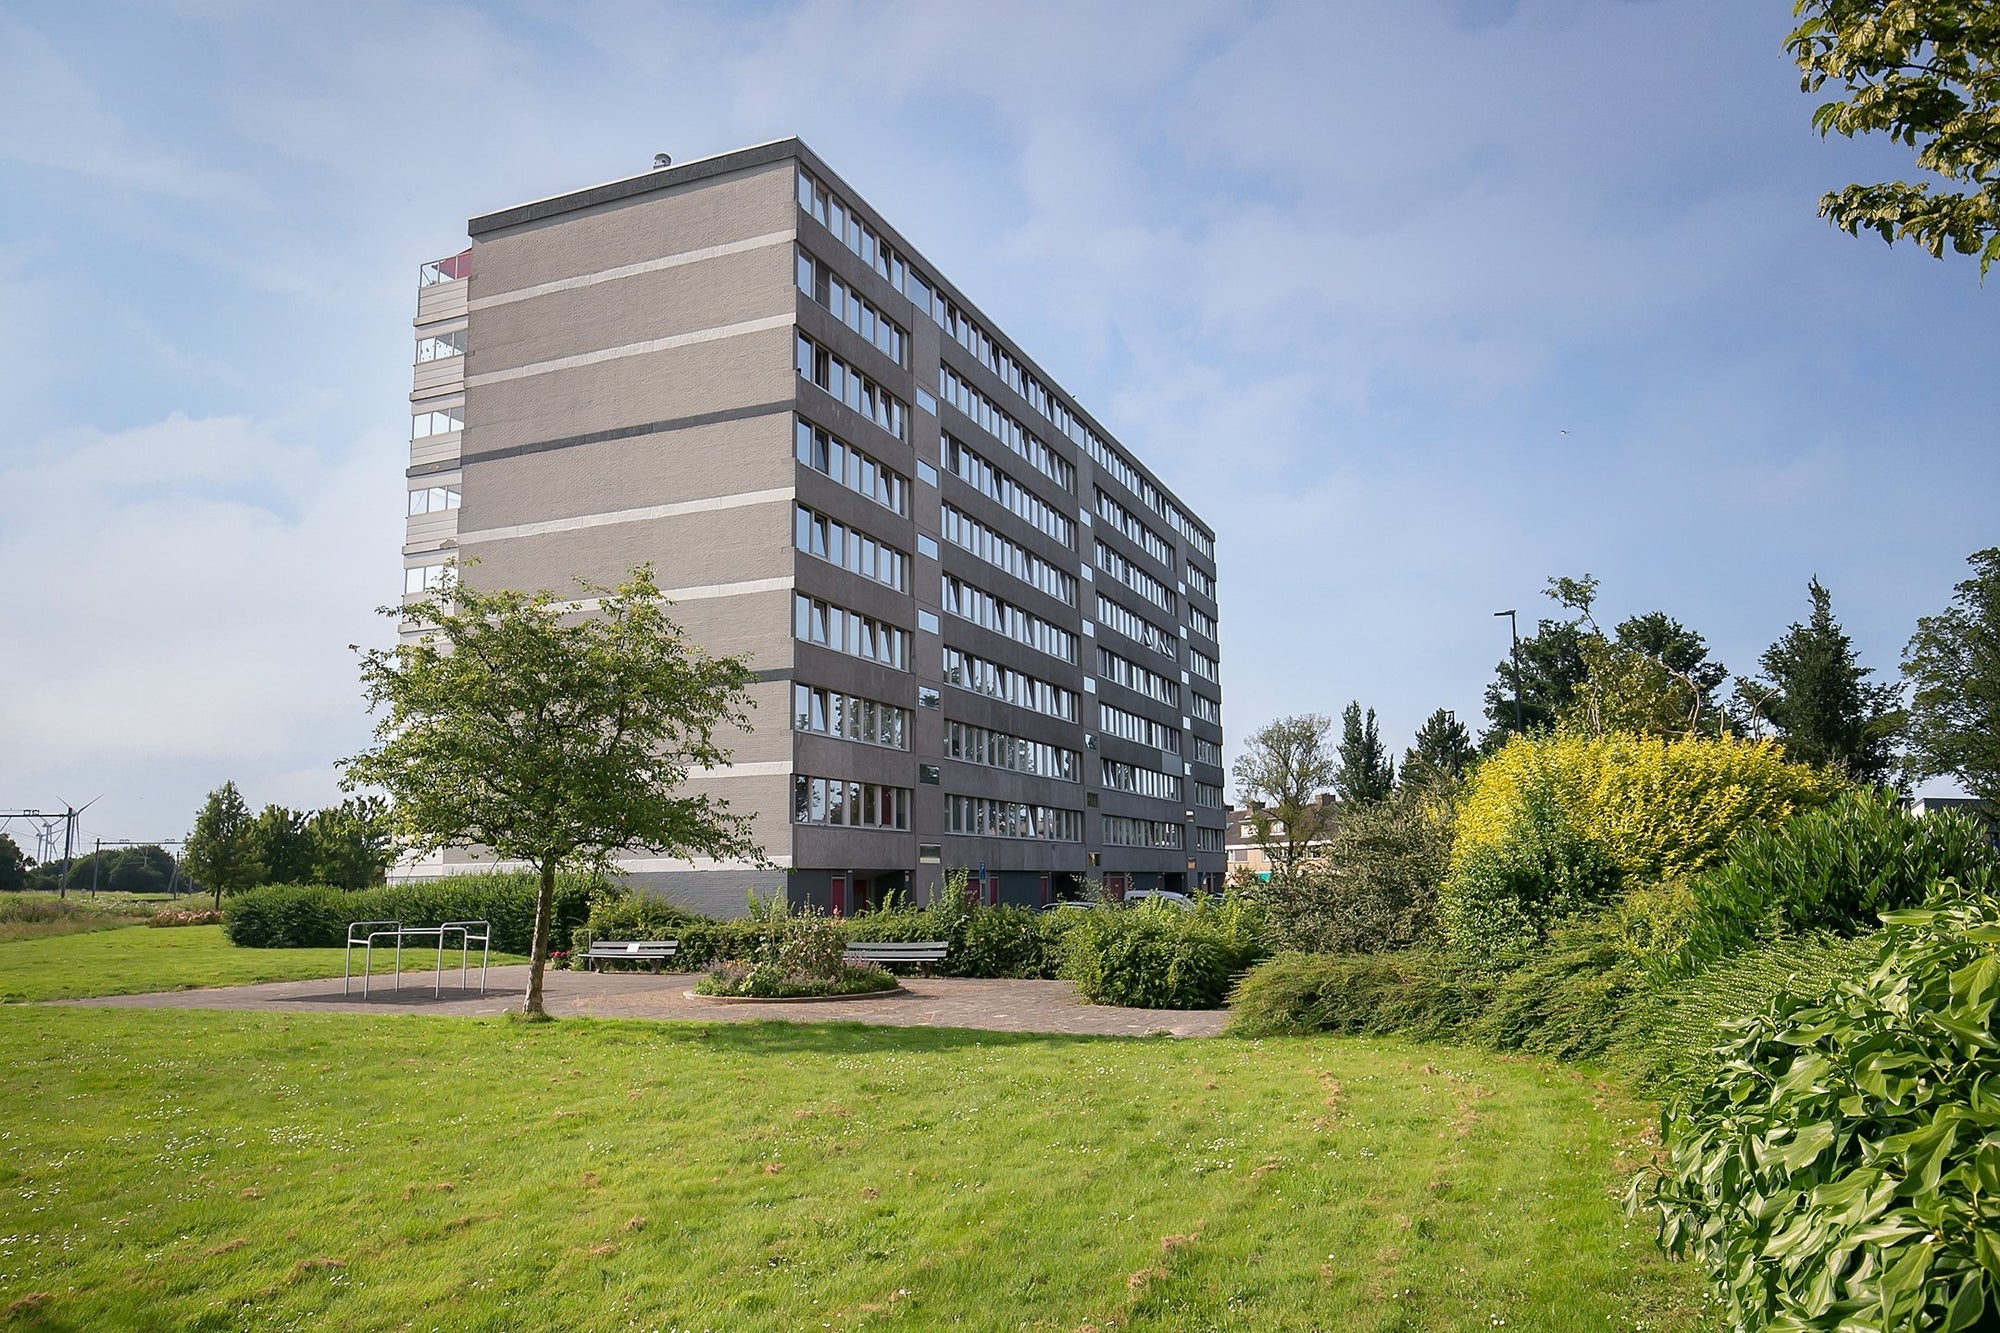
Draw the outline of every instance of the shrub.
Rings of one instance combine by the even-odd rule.
[[[1553,778],[1541,774],[1522,787],[1506,838],[1483,843],[1458,861],[1442,891],[1437,922],[1443,939],[1459,952],[1507,963],[1544,938],[1553,926],[1612,902],[1624,884],[1622,870],[1599,842],[1585,833],[1558,795]]]
[[[1610,1047],[1622,1016],[1643,981],[1640,966],[1627,948],[1616,915],[1608,913],[1555,929],[1542,949],[1496,981],[1485,1007],[1465,1033],[1470,1039],[1497,1051],[1521,1050],[1569,1061],[1593,1061],[1603,1056]]]
[[[1691,882],[1694,911],[1679,966],[1686,971],[1763,939],[1817,931],[1850,936],[1874,929],[1880,913],[1919,904],[1929,887],[1949,877],[1973,889],[2000,884],[2000,858],[1976,821],[1952,811],[1920,818],[1905,813],[1886,790],[1848,793],[1831,804],[1779,824],[1752,826],[1738,838],[1723,861]]]
[[[1267,892],[1272,936],[1280,947],[1310,952],[1370,952],[1409,947],[1433,935],[1437,889],[1449,867],[1452,821],[1449,803],[1405,786],[1388,800],[1343,811],[1322,868],[1288,879],[1274,879]]]
[[[1238,945],[1212,922],[1176,907],[1146,906],[1132,909],[1108,907],[1070,914],[1061,931],[1061,975],[1077,983],[1079,993],[1088,1003],[1164,1009],[1210,1008],[1220,1005],[1241,955]]]
[[[1490,971],[1453,954],[1426,949],[1363,956],[1283,953],[1253,969],[1232,994],[1228,1033],[1239,1036],[1306,1035],[1325,1032],[1364,1035],[1403,1034],[1419,1040],[1454,1040],[1462,1037],[1486,1006],[1495,983]]]
[[[364,920],[398,920],[407,926],[436,925],[449,920],[485,920],[490,922],[494,951],[522,954],[530,950],[537,885],[532,875],[488,873],[459,875],[393,884],[370,890],[348,891],[326,886],[274,886],[244,891],[225,900],[225,935],[237,946],[271,948],[342,947],[349,923]],[[586,922],[593,896],[608,897],[625,892],[595,876],[564,875],[557,882],[550,940],[551,949],[570,949],[572,932]]]
[[[1794,811],[1821,805],[1843,788],[1840,781],[1823,771],[1785,762],[1776,743],[1693,737],[1668,740],[1619,734],[1596,737],[1562,733],[1517,738],[1482,763],[1467,785],[1455,829],[1453,870],[1484,849],[1504,847],[1515,835],[1521,810],[1535,792],[1555,799],[1575,830],[1601,847],[1631,883],[1661,882],[1694,873],[1719,860],[1736,832],[1753,821],[1780,822]]]
[[[158,910],[146,917],[145,924],[152,927],[164,928],[221,924],[224,918],[223,913],[210,909],[179,909],[168,908]]]
[[[1866,974],[1879,942],[1871,937],[1848,939],[1823,933],[1772,940],[1732,955],[1695,974],[1674,980],[1658,981],[1632,995],[1612,1042],[1610,1062],[1647,1087],[1666,1090],[1702,1083],[1712,1078],[1721,1061],[1716,1049],[1727,1039],[1729,1024],[1766,1010],[1781,995],[1820,995],[1837,980]]]
[[[1783,997],[1737,1031],[1715,1076],[1668,1112],[1665,1163],[1635,1186],[1634,1201],[1659,1209],[1663,1245],[1705,1264],[1724,1311],[1736,1328],[1991,1328],[2000,1322],[2000,1268],[1991,1202],[1996,1186],[1995,1127],[2000,1117],[2000,898],[1949,886],[1928,907],[1886,914],[1870,973],[1818,997]]]

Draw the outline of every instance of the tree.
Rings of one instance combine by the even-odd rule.
[[[1917,167],[1973,188],[1962,193],[1932,192],[1931,182],[1854,184],[1821,197],[1818,214],[1853,236],[1870,229],[1888,242],[1906,238],[1940,259],[1947,245],[1960,254],[1980,256],[1981,279],[2000,255],[2000,13],[1989,0],[1795,0],[1794,13],[1803,20],[1785,43],[1803,72],[1802,89],[1816,92],[1833,80],[1845,85],[1849,98],[1822,104],[1812,120],[1822,137],[1834,131],[1848,137],[1881,131],[1917,150]]]
[[[1440,708],[1431,715],[1418,730],[1402,761],[1401,781],[1403,786],[1427,787],[1461,780],[1476,753],[1467,730],[1450,711]]]
[[[1834,768],[1861,782],[1878,783],[1887,779],[1894,760],[1894,744],[1903,719],[1896,687],[1867,681],[1873,670],[1859,665],[1850,639],[1831,613],[1830,592],[1814,577],[1808,584],[1813,609],[1807,623],[1795,623],[1759,657],[1762,678],[1738,680],[1737,697],[1754,733],[1757,721],[1768,719],[1791,759]]]
[[[1380,739],[1374,709],[1367,710],[1365,722],[1359,702],[1349,703],[1342,716],[1342,739],[1338,748],[1339,764],[1334,780],[1335,789],[1343,801],[1356,806],[1370,804],[1388,796],[1394,787],[1394,765]]]
[[[1952,775],[1994,815],[2000,816],[2000,546],[1979,551],[1967,558],[1976,575],[1956,585],[1952,605],[1938,615],[1921,618],[1903,656],[1903,677],[1910,688],[1907,771],[1913,780]]]
[[[176,867],[173,857],[158,845],[148,844],[123,849],[109,867],[105,883],[113,891],[143,895],[167,894],[172,885]]]
[[[263,868],[258,858],[255,822],[233,780],[210,793],[184,845],[182,861],[192,878],[212,892],[218,911],[224,895],[254,886],[262,880]]]
[[[307,822],[307,833],[312,845],[313,878],[320,882],[352,891],[382,884],[387,869],[395,860],[394,834],[388,819],[389,804],[378,796],[362,796],[316,811]]]
[[[22,850],[12,837],[0,832],[0,892],[14,892],[28,888],[28,862]]]
[[[747,727],[749,667],[739,658],[711,656],[687,640],[669,617],[650,567],[641,565],[614,589],[579,582],[582,598],[597,600],[596,612],[583,617],[554,593],[448,587],[383,614],[432,627],[410,643],[362,654],[361,675],[371,710],[380,710],[372,749],[343,762],[343,786],[385,789],[394,801],[390,819],[406,845],[419,852],[480,845],[504,860],[525,862],[539,877],[524,1013],[540,1019],[557,870],[609,868],[617,851],[762,859],[747,821],[716,797],[680,792],[692,770],[725,766],[730,755],[713,737],[724,724]]]
[[[314,847],[307,830],[307,814],[272,803],[255,818],[255,833],[258,858],[264,869],[265,882],[275,884],[305,884],[314,878]]]
[[[1269,891],[1271,926],[1281,947],[1311,952],[1372,953],[1411,947],[1432,936],[1437,891],[1449,868],[1452,833],[1451,803],[1433,790],[1405,785],[1384,801],[1343,810],[1323,864],[1294,879],[1274,879]]]
[[[1274,879],[1295,878],[1316,855],[1332,828],[1335,816],[1332,804],[1318,798],[1333,785],[1337,765],[1328,743],[1333,721],[1324,715],[1308,714],[1275,719],[1251,735],[1231,770],[1240,796],[1251,806],[1250,821],[1255,839],[1274,866]]]
[[[1596,737],[1619,732],[1653,736],[1719,735],[1726,719],[1713,694],[1728,677],[1726,668],[1709,660],[1704,638],[1660,611],[1628,618],[1608,637],[1593,618],[1598,581],[1587,574],[1580,579],[1550,578],[1547,595],[1575,614],[1572,623],[1584,676],[1557,717],[1558,724]]]
[[[1536,633],[1519,641],[1519,686],[1523,728],[1530,733],[1551,728],[1569,708],[1588,674],[1582,653],[1583,634],[1573,622],[1540,619]],[[1511,656],[1497,664],[1494,681],[1486,687],[1483,709],[1489,725],[1481,740],[1481,749],[1490,752],[1502,746],[1515,731],[1514,705],[1516,686],[1514,663]]]

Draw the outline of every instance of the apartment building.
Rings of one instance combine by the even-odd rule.
[[[774,871],[749,865],[634,858],[620,867],[631,881],[708,912],[741,912],[749,889],[850,913],[900,890],[923,902],[959,866],[989,902],[1035,903],[1080,893],[1088,878],[1122,889],[1219,887],[1225,870],[1219,627],[1213,531],[803,143],[789,138],[473,217],[468,249],[424,267],[417,301],[405,595],[448,579],[454,558],[474,557],[461,576],[476,586],[566,590],[651,561],[678,623],[710,651],[744,656],[754,671],[754,729],[731,738],[732,766],[698,775],[699,786],[749,816]],[[401,872],[433,875],[481,864],[476,856],[447,854]]]

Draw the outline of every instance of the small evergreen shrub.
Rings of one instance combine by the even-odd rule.
[[[492,926],[492,948],[497,952],[524,954],[531,948],[537,881],[526,874],[489,873],[451,876],[393,884],[369,890],[348,891],[326,886],[269,886],[236,894],[225,900],[224,934],[237,946],[263,948],[343,947],[349,923],[363,920],[400,921],[406,926],[431,926],[454,920],[487,920]],[[609,896],[623,893],[596,876],[558,876],[550,936],[550,949],[570,949],[572,932],[587,921],[593,895]]]
[[[1213,924],[1179,908],[1147,906],[1133,909],[1110,907],[1064,914],[1073,918],[1062,930],[1060,975],[1075,982],[1080,994],[1088,1003],[1159,1009],[1189,1009],[1218,1007],[1228,990],[1231,976],[1242,956],[1238,945]]]
[[[1845,1328],[1976,1330],[2000,1326],[2000,1260],[1993,1203],[2000,1175],[2000,901],[1992,892],[1947,886],[1924,908],[1887,913],[1868,972],[1819,996],[1784,996],[1736,1029],[1711,1080],[1694,1087],[1665,1117],[1666,1160],[1634,1186],[1634,1206],[1658,1209],[1662,1244],[1706,1267],[1723,1314],[1739,1330]]]
[[[1520,788],[1505,837],[1484,841],[1459,858],[1441,892],[1438,921],[1443,939],[1458,952],[1505,962],[1537,944],[1557,925],[1602,907],[1620,895],[1625,875],[1609,851],[1586,832],[1562,799],[1553,779],[1542,776]]]
[[[1452,812],[1448,801],[1428,791],[1405,786],[1387,800],[1343,811],[1322,864],[1289,878],[1277,877],[1259,894],[1269,905],[1271,935],[1278,948],[1308,952],[1357,953],[1409,948],[1434,938],[1437,893],[1451,862]]]
[[[1498,979],[1481,1014],[1466,1030],[1467,1038],[1496,1051],[1519,1050],[1573,1062],[1599,1060],[1610,1049],[1623,1014],[1644,983],[1641,968],[1626,946],[1615,915],[1607,914],[1556,928],[1543,948]]]
[[[1774,825],[1758,825],[1743,831],[1721,863],[1691,881],[1694,909],[1679,967],[1688,971],[1761,940],[1816,931],[1851,936],[1873,930],[1881,913],[1918,904],[1930,886],[1950,877],[1972,889],[2000,886],[2000,857],[1976,821],[1952,811],[1917,818],[1905,812],[1890,792],[1853,792],[1828,805]]]
[[[1496,982],[1489,970],[1448,952],[1411,950],[1394,953],[1342,955],[1283,953],[1251,970],[1232,994],[1228,1033],[1245,1037],[1338,1033],[1353,1035],[1405,1035],[1420,1041],[1460,1040],[1484,1010]]]

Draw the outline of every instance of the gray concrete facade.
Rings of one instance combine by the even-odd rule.
[[[469,250],[426,268],[416,328],[420,349],[457,338],[463,355],[418,363],[410,489],[454,488],[447,513],[412,513],[404,556],[412,581],[452,556],[476,558],[462,576],[477,586],[571,590],[650,561],[681,625],[710,651],[742,655],[757,674],[755,728],[730,739],[734,767],[700,776],[697,784],[749,815],[774,867],[632,861],[630,879],[710,913],[738,914],[750,888],[851,912],[897,888],[922,901],[958,866],[993,900],[1034,902],[1078,891],[1087,877],[1125,888],[1219,885],[1224,872],[1220,692],[1193,653],[1216,662],[1213,534],[799,140],[784,140],[473,218]],[[1040,707],[947,673],[948,651],[1036,682]],[[804,520],[870,552],[873,578],[799,546]],[[963,753],[1068,752],[1061,775],[950,755],[953,737]],[[1165,632],[1148,645],[1100,621],[1099,594]],[[808,463],[819,435],[868,461],[836,479]],[[1151,691],[1126,687],[1101,669],[1100,648],[1154,674]],[[901,636],[901,662],[856,655],[862,629]],[[803,687],[877,733],[814,731],[821,711]],[[947,438],[984,461],[975,485],[949,466]],[[1054,836],[1022,836],[1020,808],[1047,811]],[[855,625],[854,643],[815,643],[821,625]],[[957,404],[942,390],[941,367],[977,396]],[[449,857],[404,873],[446,873],[477,858]],[[896,404],[878,412],[847,376]],[[946,607],[946,582],[953,582],[971,619]],[[901,711],[900,736],[883,730],[884,707]],[[869,481],[892,472],[898,496]]]

